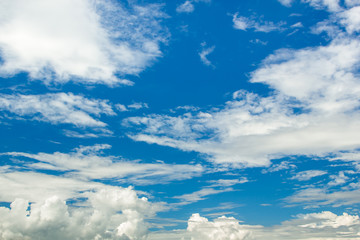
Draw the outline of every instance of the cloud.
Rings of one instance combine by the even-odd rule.
[[[210,0],[186,0],[185,2],[181,4],[176,8],[176,12],[181,13],[190,13],[194,12],[195,8],[194,2],[195,3],[203,2],[205,3],[209,3],[212,1]]]
[[[315,177],[321,176],[327,174],[327,172],[326,171],[316,170],[306,170],[308,171],[304,171],[296,173],[296,175],[291,178],[299,181],[307,181]]]
[[[193,177],[201,175],[206,169],[200,165],[175,164],[153,163],[143,163],[139,161],[132,161],[113,156],[102,156],[102,150],[112,147],[103,143],[102,145],[97,145],[79,148],[75,151],[70,153],[62,153],[58,152],[52,153],[43,153],[31,154],[19,152],[10,152],[0,154],[3,156],[9,156],[29,159],[21,165],[23,168],[41,171],[42,170],[59,171],[68,177],[90,181],[94,180],[109,179],[116,182],[131,182],[139,185],[164,184],[172,181],[189,179]]]
[[[239,240],[248,239],[249,231],[243,228],[235,218],[231,217],[227,217],[223,216],[218,218],[213,221],[208,221],[208,219],[200,216],[199,214],[193,214],[188,221],[188,225],[187,230],[191,235],[192,239],[197,240],[207,239],[212,240],[226,240],[224,239],[233,240]]]
[[[144,108],[149,108],[147,103],[137,102],[130,104],[126,106],[122,104],[116,104],[115,106],[117,110],[121,112],[125,112],[133,110],[138,110]]]
[[[248,29],[253,29],[258,32],[263,32],[267,33],[268,32],[281,30],[281,25],[282,27],[283,23],[278,23],[276,24],[272,22],[268,21],[264,21],[260,20],[256,21],[250,18],[247,18],[242,16],[238,16],[238,13],[237,13],[233,15],[233,27],[236,29],[245,31]]]
[[[278,0],[281,4],[287,7],[290,7],[293,2],[293,0]]]
[[[21,72],[29,73],[30,78],[43,81],[47,84],[54,83],[64,83],[71,81],[87,84],[104,84],[112,86],[120,84],[132,85],[131,81],[122,78],[127,75],[139,73],[161,55],[159,44],[166,40],[166,32],[160,23],[160,19],[166,17],[160,10],[161,6],[155,4],[143,6],[130,4],[128,9],[114,1],[106,0],[97,1],[89,0],[80,0],[75,2],[70,0],[57,0],[49,2],[41,0],[30,1],[22,0],[4,0],[0,6],[0,46],[2,63],[0,67],[0,73],[2,77],[9,77]]]
[[[217,240],[233,239],[240,240],[250,239],[263,240],[273,239],[280,240],[332,240],[355,239],[359,239],[360,225],[359,216],[345,213],[338,215],[328,211],[324,211],[319,213],[299,214],[293,219],[283,222],[279,225],[268,227],[257,225],[251,225],[239,224],[240,221],[232,217],[222,216],[211,221],[206,218],[202,217],[198,214],[194,214],[189,218],[188,223],[187,231],[182,230],[166,231],[149,234],[149,240],[158,239],[185,239],[204,240],[202,239]]]
[[[325,46],[304,48],[296,50],[292,49],[279,49],[264,59],[257,69],[250,74],[250,83],[263,83],[273,89],[268,96],[262,96],[242,90],[235,92],[232,99],[219,108],[191,111],[181,114],[158,115],[154,114],[143,117],[135,117],[124,119],[123,126],[132,127],[128,136],[134,140],[177,148],[186,151],[195,151],[200,153],[212,163],[223,166],[239,167],[270,166],[270,160],[293,155],[302,155],[323,157],[331,153],[337,153],[341,151],[352,151],[360,147],[360,142],[356,133],[360,131],[359,95],[360,91],[359,78],[360,40],[347,32],[342,32]]]
[[[203,49],[199,53],[200,58],[202,63],[207,66],[211,66],[215,67],[214,66],[211,62],[212,61],[208,60],[207,56],[213,52],[215,48],[215,46],[210,47],[206,47],[206,43],[203,43],[205,44],[201,44],[203,45]]]
[[[47,122],[54,124],[69,124],[81,127],[104,128],[107,124],[97,119],[101,115],[109,115],[111,116],[116,115],[111,106],[106,100],[90,99],[80,95],[75,95],[71,93],[47,93],[49,94],[37,95],[26,95],[16,94],[12,95],[0,94],[0,110],[9,112],[22,117],[28,117],[32,120]]]
[[[181,202],[173,204],[173,206],[180,206],[189,204],[200,201],[206,199],[205,197],[211,195],[217,194],[225,192],[230,192],[235,190],[232,188],[222,188],[218,189],[211,187],[205,187],[200,190],[189,194],[185,194],[178,196],[173,197],[173,198],[182,200],[181,201]]]
[[[317,9],[326,9],[331,12],[336,12],[341,10],[341,8],[339,4],[339,0],[302,0],[302,2],[307,3],[309,3],[309,5]]]
[[[151,204],[145,197],[139,198],[134,190],[130,188],[119,188],[103,189],[96,192],[88,192],[83,206],[78,207],[67,204],[64,200],[56,196],[45,199],[43,202],[29,203],[29,201],[19,198],[12,202],[10,208],[0,207],[0,238],[5,240],[16,239],[39,239],[37,240],[47,239],[145,239],[147,232],[147,225],[144,220],[148,217],[153,216],[157,210],[156,205]]]
[[[182,4],[177,7],[176,10],[179,13],[190,13],[194,11],[195,9],[194,5],[193,5],[192,1],[188,1],[188,0],[186,1]]]

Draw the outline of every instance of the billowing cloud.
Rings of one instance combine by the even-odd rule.
[[[79,207],[68,204],[62,199],[56,196],[49,197],[42,202],[30,203],[26,200],[18,198],[11,203],[10,209],[4,207],[0,207],[0,238],[5,240],[16,239],[42,240],[49,239],[125,239],[145,239],[147,232],[147,225],[144,220],[148,217],[153,216],[158,209],[155,205],[151,204],[145,197],[139,198],[134,190],[130,188],[117,188],[102,189],[96,192],[90,192],[86,193],[86,201]]]
[[[188,223],[187,231],[181,230],[177,230],[165,232],[153,233],[149,234],[149,239],[186,239],[201,240],[205,239],[214,240],[223,240],[227,239],[242,240],[248,239],[261,240],[275,239],[278,240],[332,240],[355,239],[359,239],[360,229],[360,225],[359,216],[345,213],[338,215],[328,211],[323,212],[297,215],[296,218],[283,222],[279,225],[270,227],[265,227],[258,225],[249,225],[241,224],[235,218],[222,216],[211,221],[206,218],[202,217],[198,214],[194,214],[189,218]]]
[[[190,234],[193,240],[201,240],[205,239],[214,240],[226,240],[224,239],[233,240],[241,240],[246,239],[250,232],[243,227],[239,223],[235,218],[231,217],[220,217],[212,221],[200,216],[199,214],[193,214],[188,221],[188,225],[187,230]]]
[[[110,85],[125,84],[132,84],[132,82],[122,78],[129,74],[137,74],[150,64],[153,60],[162,55],[158,44],[166,39],[159,20],[165,16],[160,10],[161,6],[155,4],[144,6],[130,4],[129,10],[115,1],[107,0],[96,1],[90,0],[80,0],[75,2],[70,0],[57,0],[49,2],[42,0],[29,1],[23,0],[5,0],[0,3],[0,45],[2,62],[0,68],[1,76],[8,77],[21,72],[27,72],[32,79],[37,79],[47,82],[64,83],[70,81],[92,84],[98,83]]]

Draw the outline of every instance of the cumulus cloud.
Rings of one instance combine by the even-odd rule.
[[[53,82],[62,83],[73,81],[88,84],[94,84],[98,83],[110,85],[124,84],[131,85],[131,81],[122,78],[127,75],[139,73],[161,54],[159,43],[165,41],[166,35],[159,19],[166,17],[160,10],[161,6],[155,4],[144,6],[130,4],[128,9],[114,1],[108,0],[97,1],[89,0],[72,1],[68,0],[58,0],[49,2],[42,0],[31,1],[21,0],[5,0],[0,3],[0,46],[2,63],[0,67],[1,76],[8,77],[21,72],[27,72],[32,79],[38,79],[44,81],[48,84]]]
[[[257,21],[251,18],[244,17],[242,16],[238,16],[238,13],[237,13],[233,15],[233,25],[235,29],[246,31],[248,29],[253,29],[258,32],[268,32],[280,30],[283,23],[274,23],[270,21],[257,20]]]
[[[248,239],[265,240],[273,239],[280,240],[330,240],[355,239],[359,239],[360,225],[359,216],[345,213],[338,215],[328,211],[323,212],[297,215],[296,218],[283,222],[280,225],[268,227],[257,225],[251,225],[239,224],[239,221],[232,217],[228,217],[222,216],[211,221],[206,218],[202,217],[198,214],[194,214],[189,218],[188,223],[187,231],[181,230],[153,233],[149,234],[149,239],[185,239],[204,240],[202,239],[217,240],[233,239],[240,240]]]
[[[117,239],[145,239],[147,232],[147,225],[145,219],[154,215],[158,209],[156,205],[150,203],[145,197],[139,198],[134,190],[130,188],[117,188],[109,189],[103,189],[96,192],[86,192],[86,200],[80,208],[66,203],[63,199],[55,196],[46,199],[42,202],[30,203],[26,200],[18,198],[11,203],[10,208],[0,207],[0,237],[5,240],[16,239],[45,239]]]
[[[75,95],[71,93],[47,93],[49,94],[37,95],[26,95],[16,94],[12,95],[0,94],[0,110],[9,112],[22,117],[28,117],[33,120],[48,122],[52,124],[70,124],[79,127],[90,127],[101,128],[106,127],[107,124],[98,119],[100,115],[116,115],[111,106],[106,100],[90,99],[80,95]]]
[[[205,239],[214,240],[226,240],[224,239],[232,240],[239,240],[248,239],[249,234],[250,232],[240,225],[239,221],[232,217],[227,217],[223,216],[218,218],[213,221],[210,221],[206,218],[202,217],[198,214],[193,214],[188,221],[188,225],[187,230],[190,234],[193,240],[201,240]]]

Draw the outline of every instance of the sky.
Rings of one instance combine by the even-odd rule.
[[[81,239],[156,240],[269,240],[319,240],[360,239],[360,100],[360,0],[251,0],[231,1],[209,0],[1,0],[0,8],[0,239],[9,240]]]

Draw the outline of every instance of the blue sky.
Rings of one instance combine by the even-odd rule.
[[[360,201],[360,156],[359,123],[360,0],[261,0],[244,1],[194,0],[159,1],[77,0],[5,0],[0,3],[0,160],[0,239],[174,239],[204,240],[235,239],[360,239],[359,205]]]

